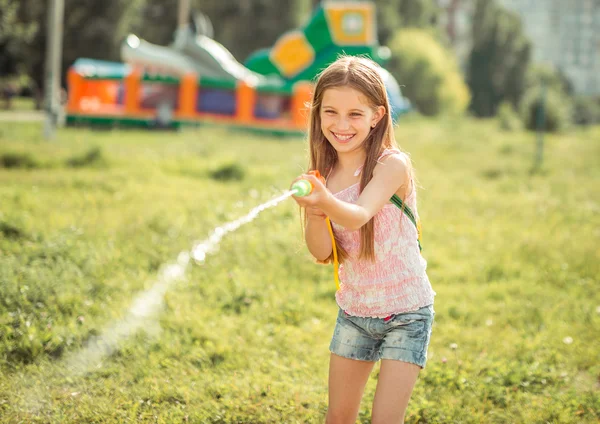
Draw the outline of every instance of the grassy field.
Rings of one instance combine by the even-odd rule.
[[[321,423],[326,412],[328,348],[336,313],[331,268],[314,264],[303,245],[298,210],[288,199],[222,239],[219,250],[211,253],[203,264],[191,264],[185,279],[169,287],[155,314],[139,311],[162,297],[155,285],[165,266],[211,234],[214,229],[283,192],[306,165],[306,146],[300,138],[276,139],[206,128],[182,133],[63,129],[55,142],[42,141],[39,124],[18,124],[0,123],[0,422],[53,423],[189,422],[210,423]],[[419,206],[424,228],[423,252],[436,294],[436,315],[428,364],[415,388],[407,416],[407,423],[597,423],[600,417],[600,249],[600,127],[546,137],[544,167],[532,174],[535,139],[533,133],[501,133],[495,121],[409,119],[397,129],[398,142],[412,154],[420,185]],[[368,424],[378,368],[369,380],[359,420]]]
[[[11,110],[14,111],[34,111],[35,109],[35,103],[33,99],[34,98],[24,97],[14,97],[12,100],[12,106]]]

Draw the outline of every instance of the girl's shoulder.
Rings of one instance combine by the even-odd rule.
[[[412,199],[415,193],[415,189],[412,174],[411,161],[409,155],[397,149],[386,149],[380,156],[378,162],[373,171],[373,176],[381,174],[387,181],[395,181],[399,186],[398,190],[395,194],[404,199]]]
[[[392,158],[390,162],[393,166],[394,162],[396,162],[397,166],[401,168],[407,168],[410,162],[408,155],[398,149],[393,148],[388,150],[386,147],[378,157],[374,172],[378,172],[378,170],[384,162],[388,162],[389,159]],[[356,171],[354,175],[357,176],[362,172],[363,166],[362,164]]]
[[[378,161],[382,161],[387,158],[392,157],[400,158],[403,162],[408,162],[409,158],[408,154],[396,148],[387,148],[383,150],[378,159]]]
[[[398,171],[407,172],[410,168],[410,160],[409,156],[405,153],[397,149],[385,149],[381,154],[378,159],[377,164],[375,168],[375,172],[380,168],[392,168]]]

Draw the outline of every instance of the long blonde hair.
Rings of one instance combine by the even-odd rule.
[[[330,65],[320,74],[315,87],[310,111],[309,132],[309,147],[310,151],[309,170],[318,170],[323,176],[327,175],[337,162],[337,152],[327,140],[321,129],[320,109],[324,93],[327,89],[343,87],[350,87],[363,94],[373,109],[383,106],[385,110],[384,116],[370,132],[363,144],[366,152],[366,158],[362,170],[359,190],[362,192],[373,176],[373,172],[379,158],[384,149],[398,149],[395,139],[393,124],[387,93],[377,64],[368,58],[352,56],[342,56]],[[372,217],[360,230],[361,245],[359,257],[371,260],[375,259],[374,244],[374,221]],[[342,263],[349,256],[340,245],[336,235],[336,243],[339,262]],[[327,259],[324,263],[331,262],[333,254]]]

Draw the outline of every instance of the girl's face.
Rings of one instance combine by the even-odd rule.
[[[385,114],[385,108],[381,105],[374,110],[364,95],[359,91],[350,87],[339,87],[328,89],[324,91],[320,111],[321,129],[330,144],[335,148],[338,153],[350,152],[362,148],[363,143],[371,130]]]

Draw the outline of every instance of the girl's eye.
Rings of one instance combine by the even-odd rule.
[[[354,116],[356,117],[363,116],[359,113],[352,113],[351,116]]]
[[[335,111],[329,110],[324,111],[326,112],[324,113],[328,114],[332,115],[330,114],[335,114]]]

